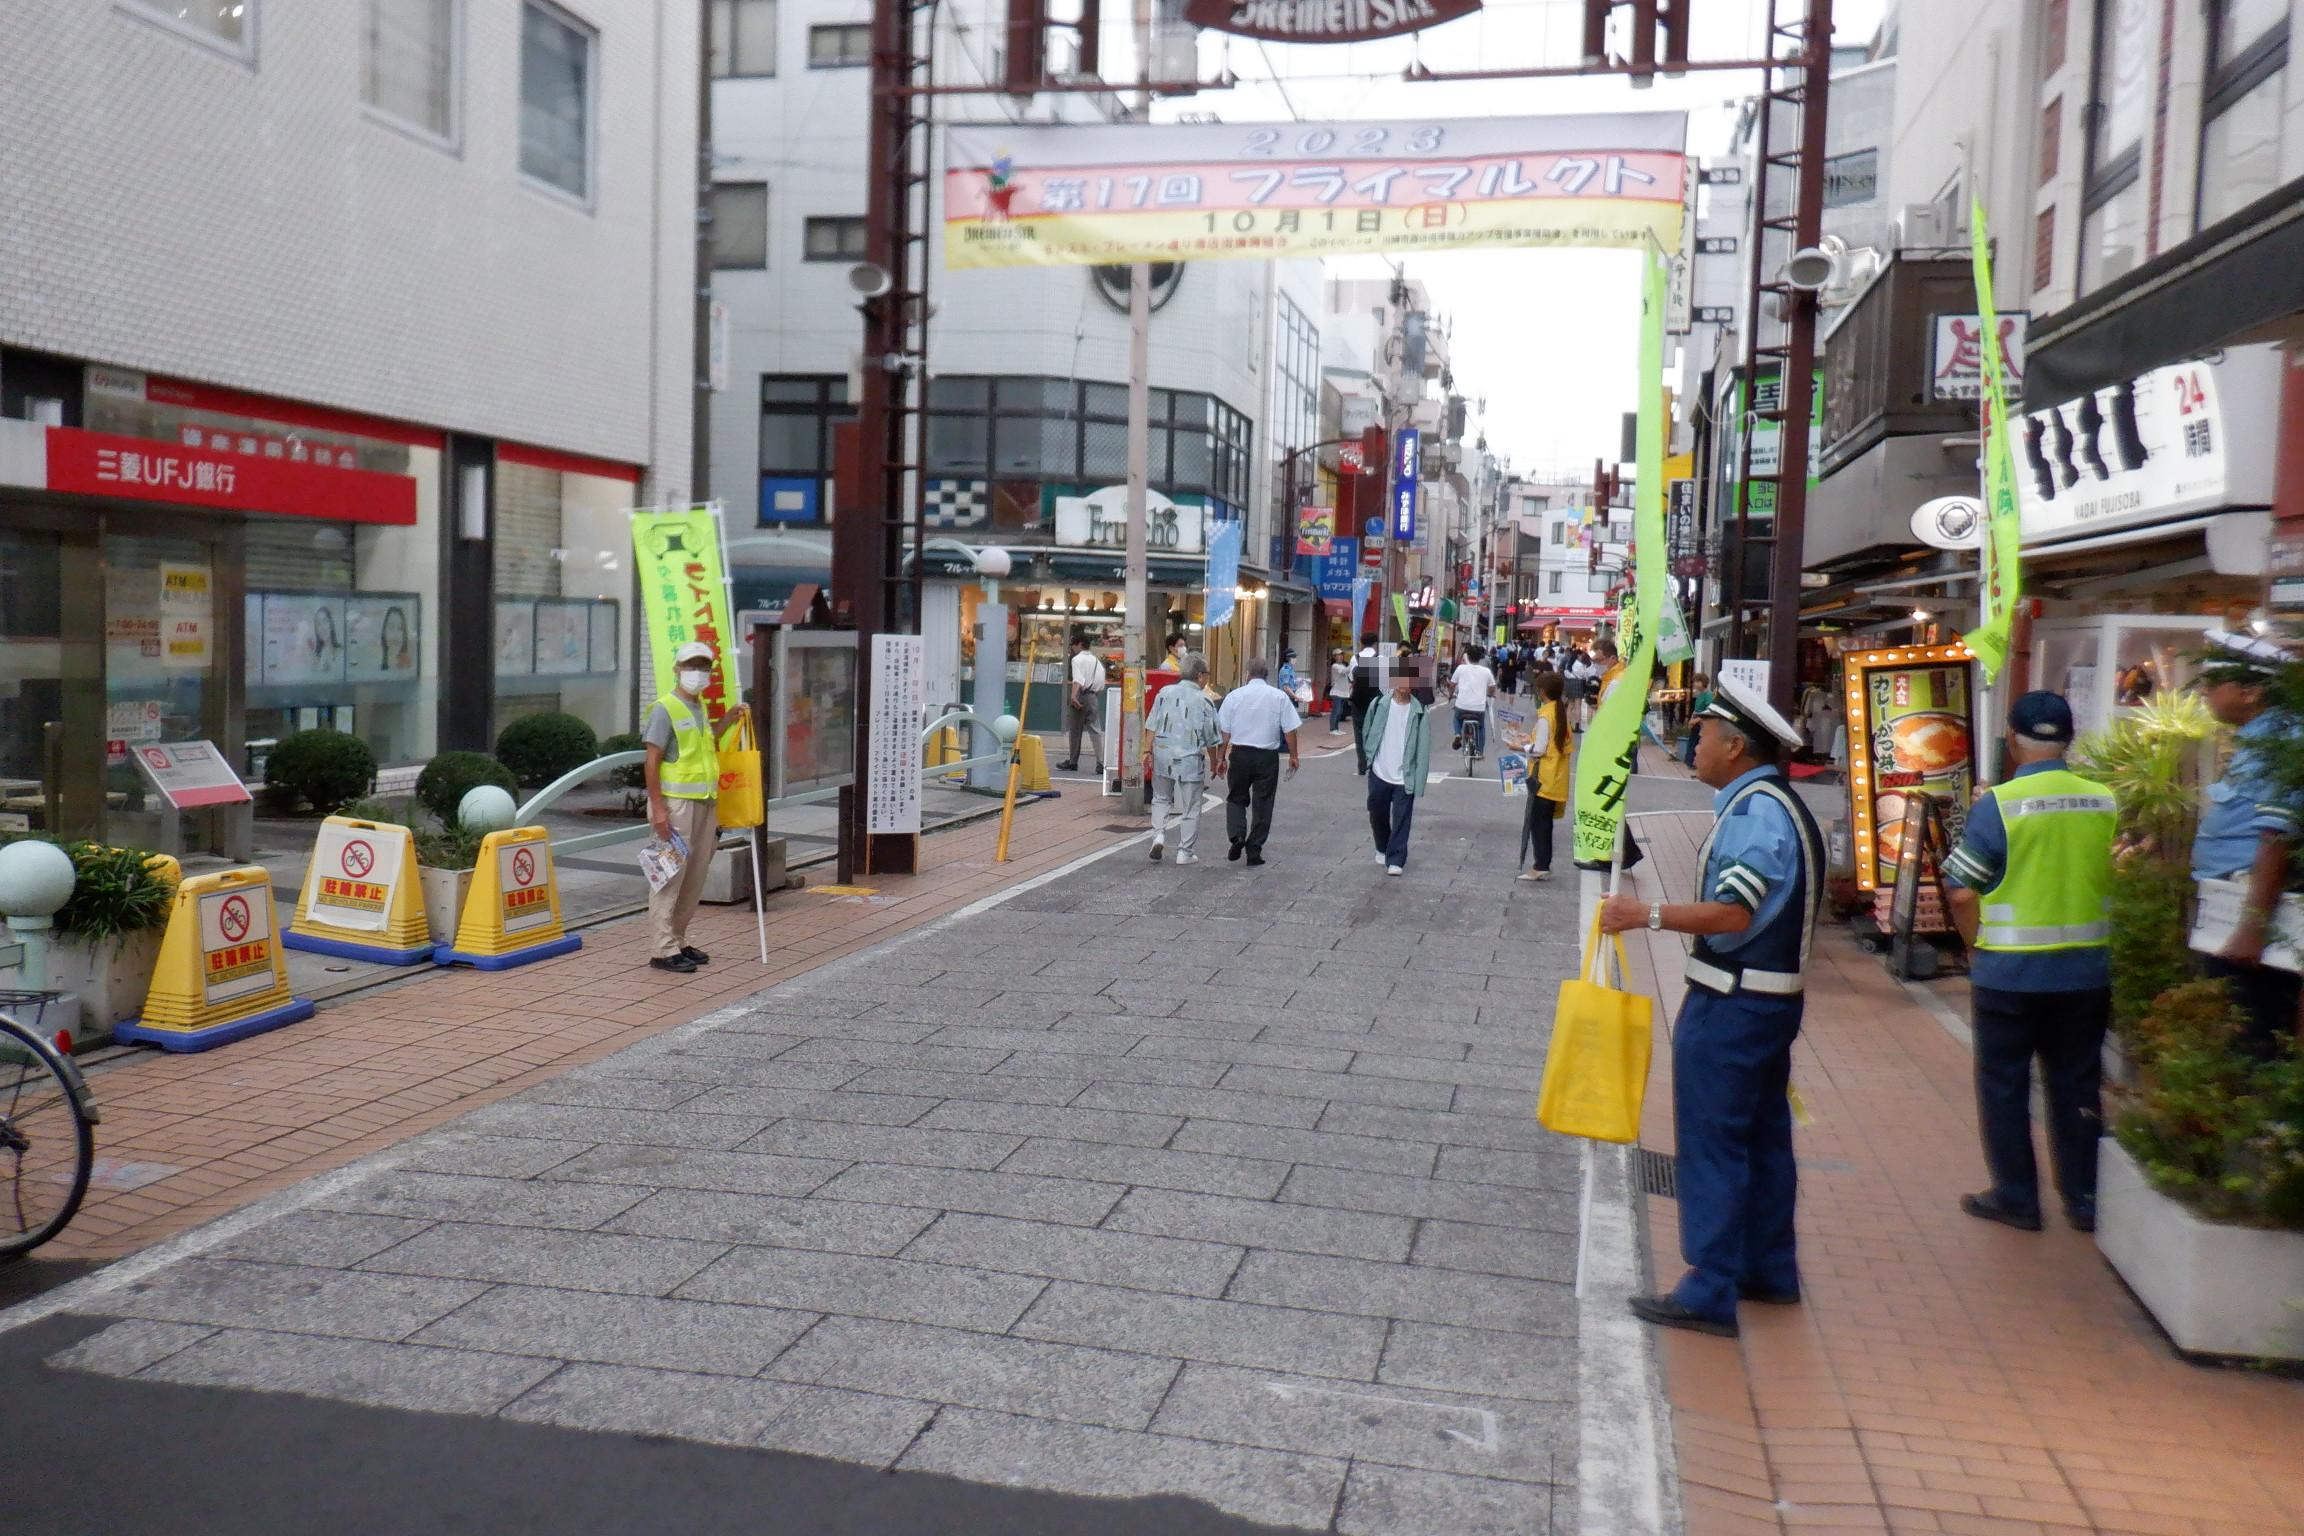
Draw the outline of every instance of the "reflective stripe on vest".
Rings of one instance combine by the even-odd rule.
[[[667,797],[701,800],[715,800],[719,775],[716,746],[701,704],[692,706],[674,693],[661,699],[673,727],[676,756],[663,760],[659,766],[659,786]]]
[[[2108,944],[2112,840],[2116,830],[2115,802],[2105,787],[2064,768],[2011,779],[1990,791],[2002,817],[2009,847],[2001,883],[1983,893],[1976,945],[1979,950],[2022,953],[2101,948]]]

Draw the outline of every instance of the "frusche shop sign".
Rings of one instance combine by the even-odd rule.
[[[1127,546],[1127,492],[1124,486],[1111,486],[1080,497],[1058,497],[1055,502],[1056,542],[1059,546],[1119,550]],[[1202,507],[1178,505],[1160,493],[1147,490],[1147,550],[1157,554],[1202,554],[1205,550],[1205,511]]]

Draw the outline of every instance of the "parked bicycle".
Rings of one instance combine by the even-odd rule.
[[[0,1012],[0,1261],[22,1255],[55,1237],[72,1220],[85,1194],[93,1166],[93,1127],[101,1116],[78,1066],[9,1015]]]

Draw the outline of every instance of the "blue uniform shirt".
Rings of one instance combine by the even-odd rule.
[[[2280,804],[2260,749],[2264,744],[2294,730],[2298,723],[2283,713],[2268,710],[2238,729],[2235,749],[2222,778],[2208,788],[2193,848],[2193,878],[2198,879],[2227,878],[2244,872],[2254,864],[2261,835],[2292,836],[2299,828],[2293,808]]]
[[[2109,949],[2102,945],[2068,950],[2016,953],[1976,949],[1971,952],[1971,986],[2016,992],[2057,992],[2082,990],[2109,986]],[[1947,883],[1982,894],[2000,884],[2006,873],[2008,843],[2005,822],[1994,796],[1979,796],[1967,817],[1961,842],[1945,862],[1943,873]],[[2061,757],[2027,764],[2013,771],[2009,780],[2068,767]]]
[[[1804,915],[1788,912],[1801,869],[1800,833],[1789,812],[1769,795],[1748,796],[1732,815],[1724,815],[1733,800],[1756,781],[1781,774],[1770,766],[1748,771],[1716,794],[1715,815],[1720,816],[1703,873],[1699,899],[1740,905],[1755,915],[1744,933],[1709,936],[1705,943],[1712,952],[1727,956],[1753,943],[1785,917],[1798,924]]]

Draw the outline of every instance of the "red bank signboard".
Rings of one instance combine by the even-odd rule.
[[[1271,41],[1290,43],[1347,43],[1403,35],[1473,14],[1481,8],[1481,0],[1189,0],[1183,14],[1195,26]]]
[[[411,476],[274,458],[61,427],[46,428],[47,484],[50,490],[383,525],[413,525],[417,519],[415,480]]]

